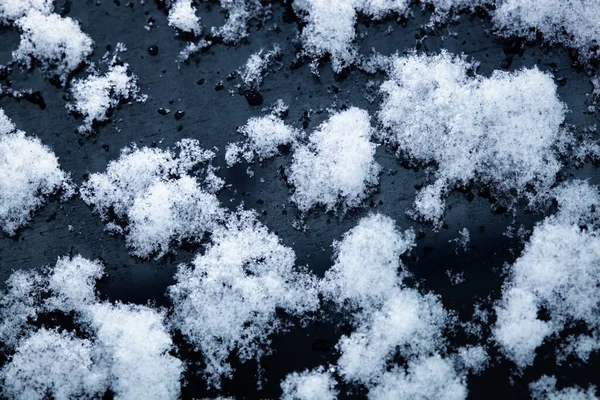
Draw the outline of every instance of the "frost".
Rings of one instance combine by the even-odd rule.
[[[281,54],[281,50],[278,44],[274,44],[272,49],[266,52],[262,49],[258,52],[251,55],[248,59],[246,63],[241,69],[240,76],[247,89],[258,90],[260,87],[265,74],[266,74],[267,70]]]
[[[284,123],[282,119],[274,113],[261,117],[256,117],[249,119],[247,123],[237,131],[248,138],[243,142],[227,144],[225,159],[229,167],[241,162],[242,157],[248,163],[253,163],[256,155],[261,160],[273,157],[279,153],[279,147],[282,146],[296,145],[298,138],[302,135],[299,131]]]
[[[596,390],[596,386],[590,386],[587,391],[583,389],[576,387],[565,388],[560,390],[556,388],[557,381],[555,377],[543,376],[538,381],[534,382],[529,385],[531,396],[533,400],[593,400],[597,399],[595,394]]]
[[[200,165],[209,161],[214,157],[214,153],[201,148],[197,140],[185,139],[177,143],[178,155],[173,149],[129,148],[124,149],[119,159],[109,163],[106,172],[92,174],[82,186],[81,195],[86,204],[93,205],[95,211],[107,222],[107,229],[117,233],[125,232],[128,247],[134,256],[145,257],[155,254],[159,257],[170,251],[172,246],[186,241],[196,243],[201,241],[205,232],[210,232],[225,215],[214,193],[221,188],[223,182],[215,176],[210,165],[204,169],[196,170]],[[206,173],[206,178],[203,183],[197,178],[200,173]],[[129,221],[126,225],[122,226],[123,221]]]
[[[33,212],[45,202],[46,197],[62,192],[66,196],[70,196],[73,190],[70,183],[69,175],[61,170],[57,158],[47,146],[43,145],[38,138],[25,136],[24,132],[16,129],[0,108],[0,172],[0,226],[10,236],[14,235],[19,228],[27,224]]]
[[[255,220],[255,215],[247,211],[231,216],[226,227],[216,229],[212,236],[212,244],[203,255],[198,255],[190,265],[181,265],[176,276],[177,283],[168,289],[174,306],[173,325],[203,354],[206,365],[205,375],[210,386],[220,387],[221,378],[231,376],[232,370],[227,359],[234,350],[242,362],[260,358],[266,351],[264,347],[270,342],[269,335],[280,329],[281,324],[276,315],[277,308],[295,316],[318,308],[318,300],[315,279],[304,271],[294,271],[295,255],[291,249],[280,244],[279,238]]]
[[[577,323],[584,323],[594,335],[571,338],[572,347],[565,347],[563,357],[570,351],[579,356],[587,357],[585,347],[592,351],[599,347],[589,342],[600,332],[600,316],[599,311],[600,297],[597,288],[600,283],[600,244],[596,210],[600,205],[600,196],[595,188],[584,182],[574,181],[557,188],[556,195],[559,206],[558,213],[547,218],[536,226],[522,254],[510,268],[511,275],[504,285],[502,298],[496,306],[497,322],[494,328],[494,335],[505,355],[522,368],[533,363],[536,349],[548,338]],[[543,309],[548,317],[541,319],[537,316]]]
[[[370,141],[372,130],[367,111],[353,107],[347,110],[334,114],[311,134],[308,144],[298,147],[295,152],[288,176],[288,180],[296,188],[291,199],[298,207],[300,211],[305,212],[318,205],[322,205],[331,210],[339,204],[349,208],[358,206],[370,193],[373,187],[378,184],[381,167],[374,159],[376,145]]]
[[[50,14],[54,8],[52,0],[21,0],[17,1],[5,0],[0,2],[0,22],[7,24],[16,20],[26,15],[29,10],[36,10],[45,15]]]
[[[574,0],[570,1],[556,0],[503,0],[498,2],[497,8],[493,15],[493,20],[501,35],[507,36],[518,35],[534,40],[537,34],[541,33],[547,41],[554,43],[561,43],[578,50],[582,59],[587,60],[600,55],[600,26],[597,21],[600,14],[600,3],[595,0]]]
[[[193,5],[192,0],[177,0],[171,7],[168,16],[168,24],[180,30],[180,31],[192,33],[195,35],[200,35],[202,28],[200,22],[200,18],[196,16],[196,9]]]
[[[94,346],[89,340],[76,338],[72,334],[40,329],[20,344],[10,361],[0,372],[0,380],[3,384],[2,394],[12,399],[19,400],[42,400],[48,398],[59,400],[67,400],[75,398],[91,398],[100,395],[106,391],[107,383],[106,372],[94,362],[96,357]]]
[[[475,182],[491,186],[509,207],[519,198],[526,197],[532,204],[543,199],[554,182],[561,165],[558,157],[569,138],[561,127],[566,110],[565,106],[558,98],[552,77],[535,69],[525,69],[511,73],[496,70],[490,78],[469,74],[475,65],[444,52],[433,56],[411,54],[406,57],[397,57],[389,74],[390,79],[382,84],[381,90],[386,97],[379,113],[379,119],[387,130],[387,138],[398,147],[398,152],[416,163],[425,164],[435,161],[437,168],[434,182],[417,193],[414,214],[439,226],[445,207],[445,194],[456,187]]]
[[[336,383],[329,371],[326,371],[321,367],[311,371],[306,370],[300,373],[295,372],[287,375],[281,386],[283,393],[280,400],[333,400],[337,399],[337,392],[335,388]]]
[[[119,399],[133,400],[142,397],[146,399],[179,399],[183,364],[169,353],[175,348],[164,322],[165,312],[145,306],[100,302],[96,296],[95,281],[103,275],[103,266],[97,261],[90,261],[78,255],[73,258],[59,258],[55,267],[45,269],[44,274],[16,272],[9,278],[7,292],[0,299],[0,337],[4,345],[14,349],[14,353],[0,372],[0,378],[6,397],[20,399],[44,399],[49,396],[56,399],[89,398],[101,397],[108,389]],[[73,316],[74,332],[38,329],[32,323],[38,316],[50,312]],[[75,332],[85,332],[85,339],[77,337]]]
[[[453,242],[456,243],[457,247],[457,253],[459,248],[463,250],[463,251],[467,251],[470,241],[470,234],[469,230],[465,227],[458,231],[458,237],[454,239],[449,240],[449,242]]]
[[[78,23],[69,17],[62,17],[57,14],[51,14],[45,15],[41,12],[34,9],[29,11],[25,16],[17,20],[15,24],[21,31],[21,38],[19,46],[13,53],[13,60],[28,68],[32,67],[32,61],[40,62],[43,70],[51,76],[57,76],[61,83],[65,84],[69,75],[81,65],[92,52],[93,40],[82,32]]]
[[[122,101],[133,100],[143,100],[143,97],[139,96],[139,89],[137,85],[137,77],[128,72],[128,64],[110,66],[107,72],[101,75],[95,71],[86,78],[75,80],[69,90],[73,100],[72,102],[67,104],[66,108],[70,111],[84,116],[83,123],[78,129],[81,133],[91,133],[93,129],[92,126],[94,122],[102,122],[108,120],[110,112]]]

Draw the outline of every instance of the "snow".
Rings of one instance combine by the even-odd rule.
[[[200,165],[208,163],[214,156],[214,152],[202,149],[197,140],[185,139],[176,144],[176,149],[138,148],[134,146],[123,150],[120,158],[109,163],[106,172],[91,174],[88,180],[81,186],[81,196],[86,203],[93,206],[95,211],[107,222],[107,230],[125,234],[127,243],[133,255],[144,258],[154,255],[160,257],[172,250],[174,245],[187,241],[194,243],[201,241],[205,232],[210,232],[224,217],[224,211],[214,193],[222,187],[223,182],[215,176],[211,166],[197,170]],[[199,179],[201,175],[205,176],[204,180]],[[120,226],[127,220],[126,226]]]
[[[250,55],[245,65],[240,70],[240,76],[244,84],[247,89],[257,90],[260,88],[263,79],[269,68],[281,54],[281,50],[278,44],[274,44],[272,49],[266,52],[262,49],[257,52]]]
[[[59,400],[67,400],[75,398],[91,398],[100,395],[106,391],[107,387],[106,371],[96,364],[94,346],[89,340],[76,338],[73,334],[49,330],[42,328],[22,342],[8,364],[0,371],[1,393],[8,398],[19,400],[42,400],[48,398]]]
[[[41,65],[42,69],[52,77],[57,77],[63,85],[67,82],[69,75],[83,63],[92,52],[93,40],[80,30],[79,23],[68,17],[62,17],[57,14],[46,14],[34,9],[28,12],[25,16],[17,20],[15,24],[21,31],[21,36],[19,46],[13,53],[13,60],[27,68],[33,65],[32,61]]]
[[[226,17],[225,24],[219,27],[214,27],[210,30],[213,35],[218,37],[226,43],[237,43],[248,35],[248,24],[251,19],[257,19],[262,15],[264,11],[262,6],[260,0],[220,0],[221,7],[226,13]]]
[[[3,172],[0,176],[0,226],[4,232],[10,236],[15,235],[18,229],[26,225],[29,221],[33,212],[43,204],[48,196],[62,193],[66,198],[73,193],[69,175],[61,170],[58,159],[51,150],[35,137],[26,136],[24,132],[16,129],[0,108],[0,168]]]
[[[92,125],[96,122],[103,122],[108,120],[110,112],[123,101],[132,100],[143,100],[143,96],[139,96],[139,89],[137,85],[137,77],[129,72],[128,64],[110,66],[105,74],[101,74],[94,70],[87,78],[74,80],[69,90],[73,102],[67,103],[66,108],[73,113],[81,114],[83,117],[83,124],[77,129],[84,134],[90,134],[93,130]]]
[[[352,107],[347,110],[332,114],[330,118],[319,126],[310,136],[308,144],[300,146],[295,151],[288,175],[288,181],[296,188],[291,198],[301,212],[305,212],[316,206],[321,205],[330,210],[339,205],[349,208],[356,207],[369,196],[374,186],[378,184],[381,167],[374,159],[376,144],[371,142],[372,130],[368,113],[360,108]]]
[[[0,337],[4,345],[15,351],[0,371],[0,380],[6,397],[20,399],[45,399],[48,395],[56,399],[95,398],[110,390],[117,399],[134,400],[142,397],[146,399],[177,399],[180,395],[180,383],[184,367],[182,362],[170,354],[175,349],[165,323],[165,312],[147,306],[102,302],[96,296],[95,281],[104,274],[104,267],[98,262],[76,256],[72,258],[59,258],[54,268],[45,268],[42,273],[17,271],[9,278],[6,292],[0,299]],[[74,331],[38,328],[33,324],[38,315],[57,312],[73,316]],[[78,337],[75,332],[82,332],[86,337]]]
[[[168,24],[178,29],[183,32],[193,33],[195,35],[200,35],[202,28],[200,22],[200,18],[196,16],[196,9],[193,5],[192,0],[177,0],[170,8],[168,16]]]
[[[534,68],[510,72],[496,71],[488,78],[471,74],[476,65],[460,57],[443,52],[432,56],[414,54],[395,58],[388,80],[380,86],[385,98],[378,116],[386,131],[384,137],[398,147],[398,154],[418,165],[434,162],[437,166],[434,181],[417,193],[413,215],[439,226],[445,209],[445,196],[451,189],[473,182],[491,186],[494,192],[509,207],[519,198],[525,198],[533,205],[545,198],[561,166],[559,156],[571,138],[562,128],[566,107],[558,98],[552,77]],[[530,188],[535,188],[535,195]]]
[[[281,322],[277,317],[276,310],[282,310],[292,315],[301,315],[306,312],[316,310],[319,304],[315,278],[304,270],[295,268],[295,255],[293,250],[280,244],[278,237],[257,221],[253,212],[240,211],[230,217],[226,226],[215,229],[212,236],[212,243],[203,255],[198,255],[190,265],[180,265],[176,277],[176,284],[169,288],[169,295],[173,303],[173,324],[203,356],[206,364],[205,375],[208,384],[218,388],[222,378],[231,376],[232,368],[228,359],[234,350],[242,362],[254,359],[259,360],[267,351],[266,347],[270,342],[269,335],[281,329]]]
[[[510,268],[510,276],[504,285],[502,299],[496,304],[497,321],[493,330],[495,339],[506,356],[522,368],[532,364],[535,358],[535,351],[544,341],[576,323],[584,323],[593,336],[583,335],[571,337],[569,345],[562,349],[562,358],[571,354],[585,358],[600,346],[595,344],[600,332],[600,315],[598,309],[600,298],[597,288],[600,283],[600,242],[598,226],[594,224],[597,219],[596,208],[600,206],[600,196],[597,188],[581,181],[573,181],[559,187],[555,194],[560,208],[557,214],[548,217],[536,226],[522,254]],[[543,308],[549,317],[540,321],[537,313]]]
[[[373,310],[380,306],[394,291],[398,283],[398,273],[404,269],[401,263],[400,256],[410,251],[415,245],[415,236],[413,230],[408,230],[403,233],[398,231],[393,220],[380,214],[374,214],[360,220],[356,226],[344,234],[341,240],[333,242],[334,256],[334,265],[326,271],[325,276],[321,283],[321,291],[325,299],[351,310]],[[372,244],[378,242],[378,247]]]
[[[336,383],[329,371],[325,371],[323,367],[309,371],[307,370],[300,373],[296,372],[287,375],[281,385],[283,393],[280,399],[283,400],[333,400],[337,399],[337,392],[335,388]]]
[[[538,381],[534,382],[529,385],[531,396],[533,400],[596,400],[596,386],[590,386],[587,390],[577,387],[570,387],[558,390],[556,386],[557,381],[555,377],[546,376],[542,376]]]
[[[279,146],[292,146],[296,145],[298,140],[301,136],[301,132],[288,125],[275,113],[272,113],[261,117],[256,117],[250,118],[246,124],[237,130],[239,133],[247,137],[246,141],[227,144],[225,158],[228,166],[230,167],[241,162],[243,160],[249,163],[253,163],[256,157],[261,161],[271,158],[279,154]]]
[[[29,10],[36,10],[45,15],[50,14],[54,8],[52,0],[20,0],[18,1],[4,0],[0,2],[0,22],[4,24],[8,24],[26,15]]]
[[[517,35],[532,40],[536,39],[536,34],[541,33],[546,41],[553,43],[561,43],[568,47],[574,48],[579,51],[581,59],[586,60],[600,55],[598,48],[600,44],[600,25],[597,20],[600,15],[600,3],[595,0],[573,0],[569,1],[557,0],[503,0],[498,2],[497,7],[493,15],[493,21],[500,34],[507,37]]]

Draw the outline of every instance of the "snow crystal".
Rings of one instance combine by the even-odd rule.
[[[246,63],[241,69],[240,76],[246,87],[248,89],[258,90],[259,89],[265,74],[269,67],[281,53],[281,50],[278,44],[274,44],[273,49],[266,52],[262,49],[258,52],[251,55],[248,59]]]
[[[573,181],[557,189],[558,213],[547,218],[536,226],[522,254],[510,268],[511,274],[503,289],[503,297],[496,306],[497,322],[494,328],[494,336],[507,357],[511,359],[520,367],[525,367],[533,363],[536,349],[550,336],[577,322],[584,322],[591,332],[597,335],[600,331],[600,315],[598,309],[600,298],[597,288],[600,283],[600,242],[598,226],[593,225],[597,219],[596,208],[600,206],[600,196],[597,190],[584,182]],[[572,345],[563,349],[585,357],[585,350],[578,351],[577,338],[571,338]],[[595,351],[599,346],[590,346],[591,336],[580,336],[583,341],[588,341],[587,347]],[[545,310],[548,317],[540,321],[538,314],[540,310]]]
[[[331,210],[338,204],[342,204],[346,207],[357,207],[370,193],[373,187],[378,184],[378,177],[381,167],[374,159],[376,145],[370,141],[372,130],[367,111],[352,107],[347,110],[334,114],[311,134],[308,144],[298,147],[295,152],[288,176],[289,181],[295,188],[292,198],[302,213],[318,205],[322,205]]]
[[[210,385],[219,387],[221,378],[231,375],[232,369],[228,362],[231,352],[235,350],[241,361],[260,358],[265,351],[264,346],[270,342],[268,336],[281,326],[276,314],[276,308],[297,315],[316,309],[318,305],[317,291],[314,277],[304,271],[294,272],[295,255],[291,249],[280,244],[279,238],[255,220],[254,213],[241,212],[229,219],[226,227],[216,229],[212,236],[212,244],[203,255],[197,256],[191,265],[181,265],[176,276],[177,283],[168,289],[174,308],[173,323],[203,355],[206,366],[205,375]]]
[[[362,309],[371,310],[381,305],[390,295],[397,286],[399,269],[403,268],[399,257],[413,248],[415,244],[415,236],[412,229],[400,234],[391,218],[378,214],[360,219],[356,227],[345,233],[341,241],[337,241],[333,243],[335,261],[334,265],[327,271],[321,285],[321,291],[325,298],[353,309]],[[373,247],[374,242],[379,245]]]
[[[105,74],[101,75],[97,72],[94,72],[85,79],[78,79],[73,82],[69,90],[73,101],[67,104],[66,107],[69,111],[83,115],[83,124],[77,129],[82,133],[91,133],[93,122],[102,122],[108,120],[110,112],[122,101],[131,99],[142,100],[142,97],[138,96],[139,90],[136,76],[128,73],[128,64],[110,66],[108,70]]]
[[[196,16],[196,9],[193,5],[192,0],[177,0],[170,8],[168,16],[168,24],[184,32],[189,32],[195,35],[200,35],[202,28],[200,22],[200,18]]]
[[[600,3],[595,0],[574,0],[570,1],[558,0],[503,0],[498,2],[497,8],[493,15],[493,21],[501,34],[507,37],[517,35],[525,37],[531,40],[536,39],[536,34],[541,33],[547,41],[554,43],[561,43],[578,50],[583,60],[600,55],[600,25],[597,18],[600,14]]]
[[[242,143],[231,143],[227,145],[225,158],[229,167],[241,162],[242,157],[247,163],[252,163],[256,155],[260,161],[273,157],[279,153],[279,146],[295,145],[301,133],[297,130],[284,123],[283,120],[273,113],[262,117],[256,117],[249,119],[245,125],[238,129],[239,132],[248,138]]]
[[[465,185],[473,181],[492,186],[505,200],[507,207],[518,197],[526,197],[532,202],[541,199],[555,181],[555,176],[561,166],[558,155],[569,138],[561,127],[566,109],[556,95],[556,87],[550,75],[541,72],[536,68],[511,72],[495,71],[490,78],[469,74],[476,66],[460,57],[443,52],[432,56],[412,54],[406,57],[396,57],[389,75],[390,79],[381,85],[385,98],[378,117],[387,130],[387,138],[398,147],[398,153],[409,158],[416,163],[436,162],[437,170],[434,183],[425,187],[418,193],[415,203],[415,215],[439,225],[445,208],[445,194],[458,185]],[[527,189],[534,186],[537,196]]]
[[[48,308],[58,310],[68,313],[73,310],[80,310],[96,301],[95,285],[96,281],[102,277],[104,268],[99,262],[88,260],[78,255],[70,259],[66,257],[59,258],[55,266],[50,273],[47,286],[52,292],[53,296],[47,300]]]
[[[31,10],[36,10],[45,15],[50,14],[53,10],[53,2],[50,0],[21,0],[17,1],[5,0],[0,2],[0,22],[7,24],[16,20],[26,15]]]
[[[154,253],[159,257],[170,250],[173,243],[180,243],[184,241],[199,242],[206,231],[211,231],[224,214],[214,193],[221,188],[223,182],[215,176],[210,165],[205,170],[207,177],[202,185],[195,177],[203,171],[195,171],[196,167],[211,160],[214,156],[213,152],[201,148],[197,140],[185,139],[177,143],[178,155],[173,149],[131,148],[124,149],[119,159],[109,163],[106,172],[91,174],[88,180],[82,185],[81,196],[86,203],[93,206],[95,211],[107,222],[107,229],[119,233],[125,233],[128,246],[133,254],[139,257],[148,257]],[[118,224],[128,219],[128,225],[123,228]]]
[[[78,23],[69,17],[62,17],[57,14],[51,14],[45,15],[41,12],[34,9],[29,11],[25,16],[17,20],[15,24],[21,31],[21,38],[19,46],[13,53],[13,60],[28,68],[32,67],[32,60],[39,62],[45,72],[60,79],[61,84],[65,84],[69,75],[81,65],[92,52],[93,40],[82,32]]]
[[[444,359],[437,354],[428,358],[409,364],[408,371],[397,369],[387,372],[383,376],[380,384],[369,392],[369,399],[378,400],[418,399],[461,400],[467,398],[467,390],[465,377],[456,372],[450,360]]]
[[[281,386],[283,393],[280,400],[335,400],[337,397],[337,392],[335,389],[336,382],[329,372],[320,367],[320,368],[310,371],[307,370],[300,373],[295,372],[287,375]]]
[[[68,197],[72,192],[69,175],[61,170],[57,158],[47,146],[43,145],[38,138],[26,136],[23,131],[17,130],[0,108],[0,171],[4,171],[0,176],[0,225],[4,231],[11,236],[15,234],[17,230],[28,222],[34,210],[41,206],[45,201],[46,197],[62,191]]]
[[[1,393],[9,398],[17,400],[42,400],[50,397],[57,400],[67,400],[75,398],[93,398],[104,393],[107,387],[106,372],[96,364],[93,344],[89,340],[76,338],[71,334],[58,332],[45,329],[41,329],[21,343],[7,365],[0,372],[0,380],[3,384]]]
[[[533,400],[596,400],[597,398],[595,394],[596,390],[596,386],[590,386],[587,391],[577,387],[573,387],[565,388],[560,390],[556,388],[557,381],[555,377],[546,376],[542,376],[538,381],[534,382],[529,385],[531,396]]]

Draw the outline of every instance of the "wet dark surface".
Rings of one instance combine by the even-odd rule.
[[[82,28],[97,44],[92,60],[99,61],[108,47],[123,41],[128,50],[119,56],[139,78],[141,91],[149,96],[146,103],[121,104],[110,122],[97,128],[95,135],[83,137],[74,131],[81,123],[65,110],[65,90],[51,85],[37,69],[27,73],[16,69],[7,76],[14,89],[29,88],[36,94],[27,99],[0,98],[0,105],[19,128],[38,137],[58,155],[63,169],[70,172],[75,183],[82,183],[85,174],[104,170],[108,162],[118,158],[120,149],[134,142],[141,146],[169,147],[182,138],[196,138],[207,148],[218,147],[218,174],[231,186],[218,195],[223,204],[233,209],[240,203],[259,212],[260,220],[281,237],[283,243],[296,251],[298,264],[306,264],[320,277],[331,264],[331,243],[370,212],[377,211],[394,218],[401,229],[412,227],[421,234],[414,251],[403,260],[422,288],[440,294],[446,307],[457,312],[463,321],[470,320],[474,304],[499,298],[504,264],[513,262],[522,248],[521,241],[504,236],[508,226],[529,228],[544,217],[519,209],[517,215],[493,213],[493,205],[473,187],[470,193],[453,192],[447,200],[446,225],[438,233],[404,215],[414,201],[415,185],[426,183],[426,173],[404,168],[389,148],[379,147],[376,160],[384,167],[378,191],[365,202],[365,207],[341,215],[314,209],[305,219],[305,232],[292,227],[299,214],[289,199],[289,189],[279,172],[291,163],[289,154],[250,167],[256,175],[249,179],[245,163],[227,170],[223,158],[226,144],[243,138],[235,130],[251,117],[266,113],[260,110],[281,98],[290,108],[286,123],[310,131],[328,117],[327,109],[338,110],[346,106],[364,107],[374,116],[379,100],[369,102],[374,91],[368,87],[385,79],[383,74],[369,75],[353,69],[343,76],[334,76],[327,61],[322,64],[320,78],[310,72],[308,63],[296,63],[298,24],[284,15],[284,5],[273,4],[273,18],[259,27],[253,22],[248,39],[235,46],[215,45],[180,65],[175,59],[186,44],[167,23],[166,17],[154,2],[126,4],[105,0],[98,4],[89,0],[72,2],[66,14],[81,21]],[[59,255],[78,254],[105,262],[107,277],[98,285],[102,295],[107,299],[169,306],[164,294],[179,263],[190,261],[198,249],[177,249],[177,254],[157,260],[139,260],[129,256],[123,237],[106,234],[102,221],[76,196],[67,202],[51,201],[34,214],[31,223],[12,238],[0,236],[0,282],[4,282],[13,270],[32,268],[54,263]],[[418,46],[421,50],[463,52],[480,63],[479,72],[488,76],[495,68],[512,70],[537,65],[542,70],[552,72],[560,85],[557,92],[570,109],[567,119],[577,134],[599,121],[596,114],[586,113],[591,85],[588,74],[574,67],[567,50],[502,40],[492,35],[489,20],[462,14],[459,23],[422,31],[429,15],[415,8],[414,17],[401,24],[392,18],[378,23],[359,23],[359,47],[365,55],[372,47],[383,54],[402,53]],[[257,391],[257,364],[238,365],[234,380],[225,382],[222,393],[240,398],[279,398],[279,381],[290,372],[336,362],[338,355],[333,347],[344,330],[324,317],[304,328],[298,326],[273,338],[273,354],[262,359],[263,390]],[[512,364],[498,356],[488,370],[467,380],[471,398],[528,398],[527,384],[545,374],[557,376],[560,385],[600,383],[596,369],[600,362],[595,356],[588,365],[566,364],[557,368],[550,344],[539,350],[535,365],[518,377]],[[226,79],[230,73],[241,67],[252,53],[272,47],[277,42],[282,48],[281,66],[265,77],[260,92],[263,104],[257,105],[237,90],[240,78]],[[183,398],[210,396],[193,364],[187,372]],[[18,43],[18,32],[2,27],[0,37],[0,64],[6,64]],[[218,25],[224,20],[216,4],[204,3],[198,8],[204,26]],[[582,168],[565,167],[564,177],[585,177],[598,184],[600,175],[590,162]],[[470,230],[471,242],[468,251],[458,250],[453,240],[464,226]],[[185,361],[200,361],[178,338]],[[453,286],[447,272],[464,274],[464,282]],[[150,17],[156,21],[149,32],[143,29]],[[354,399],[365,395],[355,390]],[[491,356],[499,355],[492,346]]]

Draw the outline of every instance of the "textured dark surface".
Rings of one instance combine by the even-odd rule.
[[[111,122],[100,127],[90,138],[74,133],[80,122],[65,110],[65,90],[52,86],[37,69],[27,73],[16,69],[8,78],[14,88],[30,88],[41,93],[46,105],[45,110],[30,101],[1,97],[0,105],[19,128],[37,136],[59,156],[62,168],[71,173],[74,181],[81,184],[86,173],[103,171],[127,144],[170,146],[183,137],[198,138],[206,148],[218,147],[217,164],[224,167],[217,173],[231,185],[218,196],[224,204],[234,209],[241,202],[260,213],[260,219],[296,252],[298,264],[306,264],[320,277],[331,264],[331,244],[372,210],[394,217],[401,230],[410,227],[425,234],[404,262],[422,288],[440,294],[446,307],[457,311],[463,320],[470,319],[474,304],[499,298],[504,263],[514,262],[522,247],[521,241],[503,236],[508,225],[531,227],[544,216],[519,210],[515,219],[510,213],[496,214],[490,201],[473,188],[474,199],[456,190],[447,200],[446,226],[437,233],[404,215],[414,200],[415,186],[426,182],[426,173],[404,168],[394,154],[383,146],[377,150],[377,160],[384,168],[377,193],[368,199],[364,208],[337,215],[317,209],[307,215],[305,232],[292,227],[299,215],[289,199],[289,190],[279,171],[291,162],[288,154],[252,167],[254,178],[247,177],[245,163],[226,170],[223,159],[225,144],[242,139],[235,129],[280,98],[291,107],[286,122],[301,128],[305,111],[309,113],[308,132],[328,117],[328,110],[352,105],[367,109],[374,116],[379,100],[370,103],[364,95],[372,94],[366,83],[383,81],[384,75],[369,76],[354,69],[342,77],[335,77],[326,61],[322,66],[320,78],[311,73],[307,64],[291,69],[297,47],[298,23],[283,21],[284,6],[276,2],[273,7],[273,18],[259,28],[253,23],[249,38],[236,46],[215,45],[183,65],[174,61],[186,42],[178,37],[154,2],[143,4],[104,0],[97,5],[89,0],[72,2],[68,15],[81,21],[82,28],[97,44],[92,60],[98,61],[109,47],[123,41],[129,50],[120,56],[138,76],[142,92],[150,97],[145,104],[120,105]],[[177,249],[177,254],[158,260],[139,260],[129,256],[123,237],[105,234],[103,222],[77,196],[63,203],[53,200],[36,212],[30,224],[13,238],[0,236],[0,282],[4,282],[13,270],[53,264],[59,256],[78,254],[105,262],[107,275],[98,286],[103,296],[112,300],[169,305],[164,293],[179,263],[190,261],[199,249]],[[463,52],[481,63],[479,72],[486,75],[507,66],[511,70],[535,65],[554,74],[564,84],[558,88],[560,97],[569,107],[568,121],[577,133],[599,121],[596,115],[585,113],[591,85],[587,75],[573,67],[568,51],[527,43],[522,54],[506,54],[512,44],[491,35],[489,20],[464,14],[458,23],[423,32],[421,26],[429,17],[415,7],[415,16],[402,25],[391,19],[377,23],[358,23],[360,52],[367,53],[373,48],[385,54],[412,50],[418,42],[421,50]],[[273,338],[273,355],[263,358],[263,390],[256,391],[256,364],[239,365],[234,380],[225,382],[223,394],[244,398],[278,398],[280,380],[288,373],[337,361],[333,347],[344,330],[322,319],[306,328],[297,327]],[[480,376],[469,378],[470,398],[528,398],[527,384],[545,374],[558,376],[560,385],[600,383],[594,367],[600,365],[597,355],[586,365],[555,367],[550,345],[542,347],[534,365],[521,376],[511,375],[514,365],[500,358]],[[249,55],[276,42],[282,47],[282,66],[265,78],[260,92],[265,102],[260,106],[252,106],[235,90],[240,79],[226,80],[226,76],[244,64]],[[7,63],[18,43],[18,32],[2,27],[0,38],[0,63]],[[201,397],[208,394],[195,367],[190,366],[183,398]],[[198,8],[204,26],[219,25],[223,19],[216,4],[204,3]],[[598,183],[598,171],[590,163],[579,169],[565,169],[564,176],[586,177]],[[471,232],[470,248],[466,253],[450,242],[464,226]],[[447,271],[464,273],[465,282],[452,286]],[[149,33],[143,28],[151,16],[156,22]],[[199,358],[183,349],[182,356],[189,361]],[[156,55],[149,55],[148,47],[157,45]],[[172,111],[164,116],[156,111],[161,107]],[[174,118],[177,110],[186,112],[180,120]],[[215,91],[217,82],[223,81],[224,90]]]

